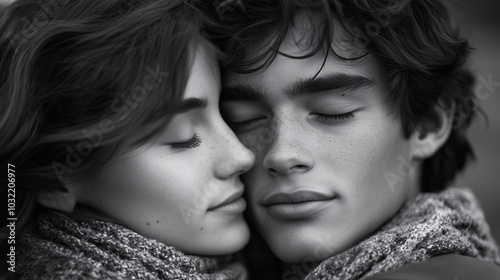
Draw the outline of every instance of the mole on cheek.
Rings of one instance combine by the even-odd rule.
[[[201,227],[200,230],[203,230],[205,228]]]
[[[159,220],[157,220],[156,223],[159,223]]]
[[[147,226],[151,225],[149,224],[151,223],[147,222]]]

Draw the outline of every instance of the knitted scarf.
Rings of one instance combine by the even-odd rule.
[[[473,194],[467,189],[451,188],[440,193],[422,193],[414,200],[406,204],[394,218],[377,232],[357,245],[337,255],[325,260],[306,277],[306,279],[334,279],[353,280],[394,269],[410,263],[417,263],[439,255],[453,253],[472,257],[500,264],[500,256],[495,243],[490,235],[488,226]]]
[[[112,223],[89,218],[69,216],[56,211],[46,211],[40,214],[36,228],[22,237],[21,254],[15,274],[15,279],[75,279],[196,279],[200,280],[205,279],[223,280],[228,279],[246,279],[246,270],[241,264],[229,262],[231,257],[203,257],[187,255],[174,248],[149,238],[140,235],[122,226]]]

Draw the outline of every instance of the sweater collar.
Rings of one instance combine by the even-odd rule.
[[[397,268],[410,263],[417,263],[439,255],[454,253],[489,261],[500,265],[500,258],[499,253],[483,214],[471,190],[458,188],[450,188],[439,193],[421,193],[414,199],[406,203],[394,218],[373,235],[364,240],[357,245],[339,254],[326,259],[305,278],[308,279],[337,279],[352,280]]]

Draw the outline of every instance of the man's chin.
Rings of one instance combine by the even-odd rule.
[[[318,265],[324,260],[330,257],[341,253],[353,245],[353,240],[330,231],[327,233],[322,234],[307,227],[303,228],[296,227],[292,229],[280,228],[268,228],[266,232],[260,232],[263,238],[275,256],[285,263],[294,264],[303,264],[307,263],[307,266]]]
[[[318,244],[310,243],[315,239],[309,239],[307,243],[303,242],[303,239],[292,236],[288,236],[284,237],[278,236],[273,239],[268,239],[267,242],[273,253],[282,261],[286,263],[293,264],[297,264],[306,262],[310,265],[314,262],[316,266],[323,260],[331,254],[324,254],[326,244],[321,244],[319,241]]]

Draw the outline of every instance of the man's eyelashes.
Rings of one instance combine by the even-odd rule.
[[[238,121],[234,121],[229,118],[226,118],[226,121],[233,130],[237,132],[243,132],[252,130],[257,128],[263,125],[267,122],[268,117],[262,117],[258,118],[254,118],[245,120]],[[310,115],[314,116],[316,120],[325,123],[336,123],[352,119],[356,116],[354,115],[354,111],[346,113],[336,114],[310,113]]]
[[[337,114],[328,114],[314,113],[310,114],[315,116],[317,120],[325,122],[335,122],[348,120],[354,118],[354,112],[347,112],[349,113]]]

